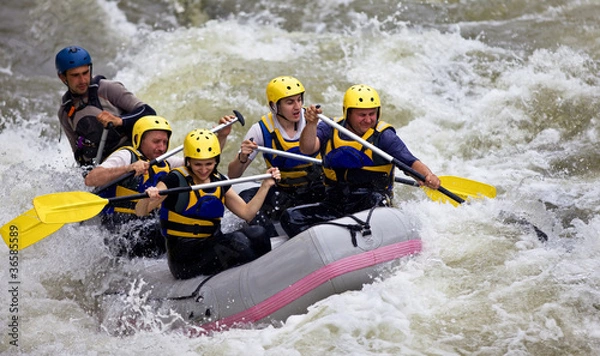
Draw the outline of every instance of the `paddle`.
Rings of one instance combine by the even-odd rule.
[[[43,237],[50,235],[62,227],[64,224],[58,223],[48,224],[42,223],[38,217],[34,208],[32,208],[9,222],[0,228],[0,232],[7,246],[12,250],[21,250],[37,242]]]
[[[109,122],[106,128],[103,129],[103,131],[98,149],[96,157],[94,161],[94,165],[99,165],[101,162],[102,157],[108,134],[109,131],[113,126],[112,122]]]
[[[256,150],[264,153],[268,153],[273,155],[277,155],[302,161],[306,161],[311,162],[317,164],[322,164],[322,160],[312,157],[285,151],[282,151],[262,146],[258,146]]]
[[[93,192],[97,194],[110,187],[135,175],[135,171],[131,171],[113,180],[106,184],[96,188]],[[234,115],[235,113],[236,118],[229,122],[221,124],[217,126],[210,130],[211,132],[215,133],[226,127],[238,122],[243,126],[245,125],[245,120],[243,116],[237,110],[233,110]],[[184,149],[182,144],[174,149],[154,159],[149,162],[150,166],[154,165],[161,162],[170,157],[178,153]]]
[[[331,126],[360,143],[391,163],[392,163],[409,175],[410,175],[421,181],[425,181],[425,177],[421,174],[394,157],[358,136],[325,115],[319,114],[321,121]],[[448,190],[440,185],[440,186],[437,190],[458,203],[463,203],[465,200]]]
[[[490,185],[465,178],[453,176],[439,176],[440,181],[447,186],[449,191],[465,200],[472,197],[475,198],[483,196],[491,198],[496,198],[496,188]],[[399,177],[395,177],[395,182],[417,187],[421,187],[432,200],[444,203],[449,202],[455,206],[459,204],[453,200],[449,199],[444,195],[439,193],[437,190],[433,190],[421,185],[416,181]],[[294,153],[258,146],[257,150],[262,152],[286,157],[301,161],[306,161],[321,165],[323,160],[312,157]]]
[[[33,203],[36,211],[40,219],[43,223],[52,224],[56,223],[60,224],[77,222],[89,219],[97,215],[107,204],[122,201],[134,200],[149,197],[146,192],[127,196],[108,198],[109,199],[102,198],[92,193],[80,191],[82,192],[71,192],[53,193],[44,195],[34,198]],[[222,186],[232,185],[245,182],[261,180],[271,178],[271,174],[257,175],[210,183],[167,189],[159,191],[159,195],[163,195],[186,192]]]
[[[496,198],[496,188],[490,185],[469,179],[455,176],[439,176],[440,181],[446,186],[448,190],[465,200],[466,200],[470,197],[481,197]],[[444,203],[449,202],[456,207],[460,204],[455,201],[450,199],[437,191],[424,186],[420,186],[416,181],[395,177],[395,181],[401,183],[411,185],[417,187],[421,187],[432,200]]]
[[[490,185],[469,179],[455,176],[439,176],[440,182],[446,186],[446,189],[464,200],[471,198],[479,198],[483,197],[494,198],[496,197],[496,188]],[[398,177],[395,177],[395,181],[401,183],[410,185],[422,188],[431,200],[443,203],[449,202],[455,207],[459,205],[457,201],[450,199],[444,194],[441,193],[437,190],[431,189],[425,186],[421,186],[418,182],[411,180]]]
[[[19,240],[18,248],[19,250],[29,246],[52,234],[62,227],[65,223],[45,223],[38,217],[35,209],[31,209],[22,214],[0,228],[0,232],[4,240],[10,248],[11,239],[14,239],[17,233]],[[228,123],[220,124],[211,130],[213,133],[233,124],[238,121],[244,127],[245,121],[242,115],[238,111],[233,110],[236,118]],[[114,184],[116,184],[134,175],[134,172],[130,172],[125,175],[119,177],[108,184],[96,189],[96,192],[103,190]],[[161,156],[150,162],[151,165],[158,163],[182,150],[184,146],[180,146],[175,150],[168,152]]]

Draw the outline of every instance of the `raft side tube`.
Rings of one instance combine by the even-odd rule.
[[[211,309],[210,314],[213,321],[243,313],[251,308],[260,309],[254,311],[247,322],[278,320],[284,320],[291,315],[304,313],[310,305],[333,294],[340,293],[350,290],[360,290],[365,283],[370,283],[377,274],[378,265],[386,261],[379,261],[376,257],[386,253],[380,250],[376,256],[363,253],[394,244],[418,239],[417,228],[413,220],[408,219],[397,210],[390,208],[377,208],[373,214],[370,223],[371,234],[363,236],[360,232],[356,233],[356,247],[353,243],[350,231],[343,227],[326,224],[314,226],[286,242],[275,250],[248,264],[225,271],[210,280],[199,290],[202,300],[197,307],[202,310]],[[338,224],[356,224],[356,221],[350,218],[335,219]],[[366,211],[354,215],[363,221],[367,218],[368,212]],[[389,253],[403,254],[396,249]],[[345,261],[343,258],[356,257]],[[260,302],[265,304],[257,307]],[[204,315],[200,312],[195,315]]]
[[[211,277],[201,276],[186,280],[175,280],[170,273],[165,259],[159,260],[140,270],[139,278],[145,280],[144,292],[149,292],[149,298],[160,303],[160,307],[172,309],[188,322],[209,330],[245,323],[284,321],[291,315],[305,313],[310,305],[331,295],[351,290],[360,290],[364,284],[372,282],[378,275],[382,264],[421,251],[421,242],[418,236],[419,222],[411,214],[394,208],[375,208],[370,219],[370,234],[356,232],[354,243],[350,230],[343,227],[327,224],[316,225],[296,236],[260,258],[244,265],[229,269]],[[354,219],[347,217],[333,221],[339,224],[358,224]],[[353,215],[363,221],[367,220],[369,211],[364,211]]]

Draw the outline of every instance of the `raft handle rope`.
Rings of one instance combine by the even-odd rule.
[[[328,221],[313,225],[313,226],[318,225],[322,225],[326,224],[341,227],[348,229],[351,235],[351,239],[353,247],[358,247],[356,232],[360,232],[363,236],[367,236],[371,235],[371,230],[370,225],[368,221],[363,221],[356,217],[352,215],[343,216],[351,218],[357,222],[357,224],[345,224]]]
[[[381,196],[374,205],[374,206],[370,208],[365,222],[355,216],[350,214],[345,216],[351,218],[357,222],[357,224],[343,224],[329,221],[320,223],[315,225],[327,224],[342,227],[348,229],[351,235],[351,240],[354,247],[358,247],[356,232],[360,232],[364,236],[369,236],[372,234],[370,222],[373,213],[376,208],[380,207],[381,202],[385,200],[385,196]]]

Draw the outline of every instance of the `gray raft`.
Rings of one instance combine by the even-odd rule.
[[[378,276],[378,268],[384,263],[420,252],[421,244],[418,234],[419,224],[412,215],[393,208],[377,208],[372,211],[367,230],[350,217],[333,220],[338,224],[355,226],[354,234],[348,227],[325,224],[317,225],[290,239],[260,258],[245,265],[230,269],[213,276],[201,276],[186,280],[177,280],[172,277],[165,260],[143,260],[131,277],[143,282],[136,292],[143,296],[146,302],[161,310],[177,314],[184,325],[200,326],[202,330],[216,330],[241,324],[282,322],[292,315],[305,313],[310,305],[331,295],[351,290],[358,290]],[[114,303],[114,294],[112,299],[107,297],[103,307],[112,310],[104,310],[104,325],[122,322],[123,317],[116,308],[123,303]],[[369,210],[353,215],[362,221],[366,221],[369,216]],[[122,302],[124,295],[117,295]]]

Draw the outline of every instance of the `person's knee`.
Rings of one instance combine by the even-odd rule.
[[[265,235],[266,231],[264,227],[257,225],[252,225],[245,228],[241,231],[238,233],[242,233],[246,236],[251,239],[255,239],[266,236]]]
[[[245,202],[249,202],[255,195],[258,190],[258,188],[250,188],[240,192],[239,195]]]
[[[240,231],[237,231],[230,234],[226,235],[227,242],[218,244],[214,247],[215,254],[221,266],[225,269],[248,262],[256,258],[256,256],[251,246],[250,239],[245,234]]]
[[[250,241],[252,248],[258,257],[270,251],[271,247],[270,236],[268,232],[265,228],[261,226],[253,225],[254,226],[249,226],[244,229],[243,232],[248,238]]]
[[[280,218],[280,223],[282,228],[290,238],[295,236],[309,227],[306,223],[304,218],[304,214],[299,209],[295,208],[285,209]]]

